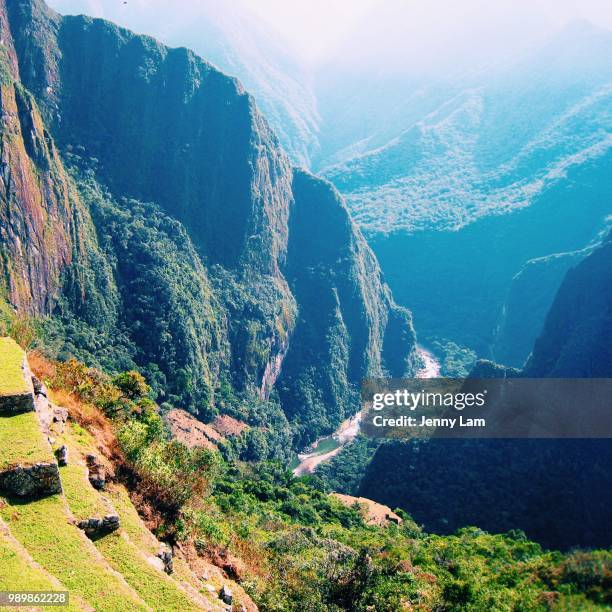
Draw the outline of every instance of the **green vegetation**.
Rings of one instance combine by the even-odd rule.
[[[609,542],[609,520],[610,495],[606,485],[609,481],[609,466],[612,461],[612,446],[607,439],[459,439],[453,440],[432,439],[409,441],[386,441],[379,446],[361,481],[358,493],[390,506],[409,510],[414,519],[428,531],[450,535],[463,526],[476,524],[484,530],[497,533],[521,527],[529,537],[552,549],[566,549],[570,545],[597,548]],[[575,501],[589,499],[588,513],[584,511],[584,505]]]
[[[2,530],[2,535],[0,539],[0,586],[2,590],[21,589],[27,583],[28,589],[35,590],[50,590],[55,586],[50,579],[41,568],[37,567],[28,559],[24,549],[15,542],[11,540],[7,529],[0,527]]]
[[[328,461],[318,466],[315,472],[315,477],[321,480],[326,490],[357,496],[361,480],[379,444],[377,440],[358,435],[353,442],[347,445],[334,457]]]
[[[81,565],[94,563],[90,571],[100,573],[98,581],[105,589],[117,587],[106,579],[112,574],[96,558],[87,540],[70,525],[60,497],[41,501],[45,508],[33,506],[36,502],[25,504],[14,504],[10,513],[7,506],[5,518],[26,547],[52,575],[61,576],[70,572],[83,574],[77,582],[76,577],[66,579],[66,584],[93,604],[104,592],[93,591],[93,587],[82,582],[89,578],[87,569],[81,569]],[[173,610],[194,610],[199,608],[183,591],[175,581],[155,568],[147,561],[146,556],[153,556],[157,551],[150,543],[143,549],[131,542],[128,531],[121,530],[96,539],[93,544],[112,568],[120,573],[146,604],[154,609]],[[72,516],[79,520],[95,516],[102,517],[112,512],[113,508],[106,496],[98,492],[88,483],[86,466],[79,458],[78,448],[69,429],[62,437],[62,443],[69,444],[71,460],[70,464],[60,469],[64,495]],[[36,569],[29,569],[22,574],[15,574],[13,581],[18,589],[36,589],[40,582],[40,588],[50,588],[51,584],[46,577],[44,584],[37,577]],[[120,515],[123,524],[125,508],[129,508],[131,515],[126,517],[131,532],[138,535],[137,543],[144,541],[142,530],[146,531],[129,500],[123,499]],[[96,609],[129,609],[134,603],[134,598],[130,599],[121,607],[112,607],[118,604],[118,597],[129,593],[124,587],[118,594]],[[0,543],[0,559],[7,557],[8,568],[25,563],[9,549],[10,540],[5,547]],[[44,543],[53,536],[62,542],[56,547],[57,560],[53,562],[43,551]],[[63,554],[77,555],[75,559],[66,564],[59,563]],[[39,516],[36,524],[37,512],[45,512]],[[5,581],[0,574],[0,584]]]
[[[4,524],[0,522],[0,590],[7,591],[20,591],[24,590],[39,591],[57,591],[68,590],[60,583],[32,561],[27,552],[11,535],[8,529]],[[84,609],[83,601],[77,596],[71,594],[68,606],[57,606],[56,609],[77,611]]]
[[[114,507],[121,517],[121,529],[126,533],[130,540],[137,546],[139,550],[146,553],[155,554],[159,551],[159,543],[149,530],[147,529],[130,499],[128,491],[123,485],[114,484],[109,486],[108,491],[108,495]]]
[[[603,605],[609,596],[607,585],[612,556],[605,552],[563,554],[545,551],[518,532],[493,536],[475,528],[464,529],[451,536],[436,536],[422,532],[406,514],[402,526],[376,527],[364,525],[357,510],[341,506],[316,487],[316,479],[296,479],[279,467],[261,465],[252,469],[230,465],[216,483],[213,494],[216,510],[208,510],[209,522],[192,520],[195,537],[202,547],[219,545],[228,546],[237,553],[246,548],[258,551],[259,563],[267,568],[266,579],[252,582],[248,591],[264,609],[365,610],[370,606],[377,610],[400,609],[403,602],[429,609],[469,610],[546,610],[548,597],[562,609]]]
[[[493,609],[497,610],[596,609],[608,603],[608,578],[612,556],[604,551],[561,553],[546,551],[517,531],[494,535],[470,527],[445,536],[426,534],[406,513],[400,511],[404,523],[382,527],[365,525],[357,508],[348,508],[327,495],[325,479],[318,476],[297,478],[277,463],[246,464],[170,442],[153,404],[145,397],[127,398],[109,378],[95,385],[80,365],[72,362],[62,376],[64,388],[104,408],[113,417],[119,440],[140,495],[161,512],[157,536],[193,543],[200,554],[214,558],[229,555],[242,560],[241,584],[262,609],[277,610],[380,610],[399,609],[404,603],[429,609],[472,610]],[[151,597],[175,597],[152,590],[139,572],[131,573],[143,560],[133,555],[153,552],[135,511],[124,512],[131,504],[119,487],[109,494],[126,521],[121,533],[99,539],[96,546],[148,602]],[[83,476],[66,480],[67,498],[78,508],[87,507],[86,514],[96,509],[87,495],[77,499]],[[352,445],[355,462],[372,451],[367,440],[359,439]],[[109,410],[109,398],[123,407],[119,410]]]
[[[193,545],[204,558],[230,558],[243,588],[263,610],[388,610],[410,605],[427,609],[462,610],[505,610],[598,609],[610,603],[608,582],[612,556],[604,551],[561,553],[546,551],[519,532],[491,535],[472,527],[444,536],[427,534],[403,511],[403,524],[380,527],[365,524],[358,509],[346,507],[326,493],[330,483],[320,476],[296,478],[278,463],[247,464],[200,449],[191,450],[169,439],[155,405],[146,395],[150,390],[141,377],[128,373],[111,379],[74,361],[56,365],[51,385],[104,410],[111,417],[125,461],[123,469],[145,503],[157,510],[157,536]],[[65,495],[19,504],[9,500],[0,512],[13,533],[42,567],[97,609],[121,610],[144,604],[170,610],[198,608],[180,586],[180,582],[197,587],[187,567],[177,562],[177,577],[169,577],[152,568],[147,559],[157,547],[120,484],[101,494],[88,485],[85,465],[78,459],[95,441],[83,428],[71,423],[60,441],[69,445],[73,459],[61,472]],[[106,514],[113,505],[123,521],[120,531],[89,541],[69,521],[66,501],[76,519]],[[372,450],[367,440],[358,438],[351,446],[355,464]],[[131,589],[117,579],[110,567],[122,574]]]
[[[89,483],[87,477],[87,469],[80,456],[83,452],[91,452],[95,450],[94,439],[85,440],[86,436],[79,436],[80,440],[85,442],[85,447],[80,449],[72,432],[74,427],[72,424],[62,438],[62,443],[67,444],[70,450],[71,463],[60,470],[64,494],[72,515],[78,520],[94,517],[102,517],[110,513],[118,512],[121,523],[120,530],[94,539],[93,543],[113,569],[119,572],[128,583],[148,605],[154,609],[173,610],[193,610],[198,608],[173,579],[152,566],[147,557],[154,557],[159,550],[159,544],[146,529],[124,490],[115,485],[112,492],[99,493]],[[121,377],[120,381],[132,380],[143,383],[138,377],[127,375]],[[137,387],[139,392],[147,392],[147,386],[140,383]],[[134,392],[134,386],[130,384],[128,388]]]
[[[142,521],[129,497],[128,491],[121,485],[110,485],[108,493],[113,505],[121,517],[121,531],[126,534],[131,542],[137,547],[141,554],[148,555],[155,555],[159,550],[159,543]],[[195,576],[185,561],[179,557],[175,557],[173,561],[174,567],[172,578],[182,584],[200,591],[205,598],[208,593],[206,590],[202,590],[202,584]]]
[[[28,388],[25,379],[23,368],[24,352],[12,338],[4,337],[0,337],[0,395],[14,395],[28,393]]]
[[[88,480],[86,467],[75,462],[75,458],[71,456],[71,461],[69,465],[60,468],[60,475],[62,483],[62,488],[71,513],[78,520],[87,519],[91,517],[97,517],[101,518],[110,512],[109,504],[105,504],[99,493],[91,486]]]
[[[130,588],[126,586],[99,555],[91,542],[71,523],[64,498],[56,495],[39,500],[19,503],[8,499],[0,510],[0,514],[17,540],[26,548],[34,560],[50,573],[59,579],[71,593],[77,594],[98,610],[118,611],[145,610],[143,603]]]
[[[95,546],[104,556],[112,567],[122,574],[128,583],[148,605],[157,610],[179,611],[201,609],[180,588],[170,577],[156,569],[146,560],[134,544],[122,532],[115,532],[96,540]]]
[[[146,559],[142,550],[132,542],[128,532],[122,528],[119,532],[112,533],[95,539],[94,544],[110,565],[119,572],[146,603],[155,609],[172,610],[187,610],[196,609],[193,603],[167,575],[159,572]],[[93,517],[102,517],[110,512],[109,504],[105,503],[101,495],[89,485],[85,465],[74,464],[61,468],[62,485],[70,510],[77,520]],[[120,517],[123,527],[124,513],[120,512]]]
[[[29,465],[40,462],[49,462],[54,460],[51,448],[42,432],[36,412],[28,412],[8,417],[0,417],[0,466],[0,471],[16,464]]]
[[[472,369],[477,359],[475,351],[465,347],[460,346],[456,343],[447,339],[430,338],[428,342],[439,361],[440,365],[440,375],[453,378],[463,378],[468,376]]]
[[[4,299],[0,290],[0,337],[10,337],[24,350],[30,349],[41,335],[42,327],[40,321],[26,314],[15,311]]]

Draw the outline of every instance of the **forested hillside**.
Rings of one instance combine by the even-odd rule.
[[[261,457],[287,453],[288,419],[295,423],[293,445],[304,444],[332,428],[356,407],[349,401],[353,387],[365,374],[411,372],[414,360],[414,334],[409,313],[395,305],[375,259],[331,184],[294,171],[251,96],[240,85],[186,49],[169,49],[150,38],[135,35],[108,22],[81,17],[59,17],[38,0],[1,3],[3,36],[4,181],[2,187],[2,281],[7,301],[29,314],[48,317],[49,344],[60,355],[75,355],[113,371],[134,366],[147,373],[160,397],[208,419],[223,405],[262,430]],[[315,289],[321,302],[310,303]]]
[[[389,443],[379,447],[359,487],[359,493],[385,503],[406,508],[429,529],[442,533],[451,533],[461,525],[474,522],[491,531],[519,528],[538,541],[555,548],[569,548],[573,546],[610,546],[612,541],[609,533],[612,481],[608,467],[612,461],[612,449],[608,439],[458,440],[431,439],[426,441]],[[541,334],[535,343],[531,357],[522,371],[513,370],[510,375],[531,378],[603,378],[612,376],[612,362],[610,351],[612,296],[610,292],[611,280],[612,244],[609,234],[602,244],[566,273],[546,318]],[[471,373],[475,377],[503,377],[509,369],[489,362],[479,362]],[[575,406],[577,419],[589,407]]]

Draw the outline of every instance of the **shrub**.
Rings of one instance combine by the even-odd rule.
[[[126,397],[132,400],[137,400],[148,396],[152,390],[147,384],[143,375],[136,371],[132,370],[117,375],[112,379],[112,383],[122,391]]]
[[[129,467],[139,479],[141,492],[154,501],[159,509],[171,515],[176,515],[182,507],[195,496],[202,496],[207,493],[216,473],[219,461],[218,453],[201,448],[190,449],[177,441],[165,441],[163,426],[159,418],[150,418],[149,422],[134,420],[127,421],[118,432],[118,441],[126,457]]]
[[[7,304],[0,300],[0,336],[9,336],[15,340],[24,350],[28,350],[32,348],[40,337],[41,333],[40,321],[26,314],[15,311]]]

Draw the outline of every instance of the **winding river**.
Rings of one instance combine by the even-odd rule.
[[[294,460],[290,466],[295,476],[299,476],[312,473],[319,465],[328,461],[336,455],[357,436],[360,430],[361,412],[358,413],[342,422],[336,431],[330,435],[319,438]],[[440,365],[433,354],[421,346],[416,346],[424,366],[416,374],[416,378],[434,378],[440,376]]]

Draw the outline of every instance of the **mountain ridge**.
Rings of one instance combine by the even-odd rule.
[[[298,442],[307,444],[321,431],[330,431],[354,408],[345,391],[367,373],[380,373],[391,366],[398,375],[410,371],[414,362],[414,333],[408,312],[395,305],[375,259],[332,185],[293,169],[271,129],[237,79],[227,77],[186,49],[169,49],[149,37],[139,36],[105,21],[82,17],[60,17],[38,0],[24,0],[8,4],[3,0],[0,12],[3,22],[9,25],[19,72],[19,86],[34,92],[48,139],[71,172],[68,180],[87,229],[67,234],[65,249],[74,249],[74,236],[83,241],[81,253],[72,263],[58,259],[57,304],[36,304],[32,314],[57,315],[72,343],[62,350],[76,349],[82,336],[91,357],[101,353],[107,364],[131,361],[174,389],[168,398],[204,415],[215,409],[215,398],[227,383],[237,392],[267,402],[278,378],[288,413],[298,420],[308,411],[311,425],[303,425]],[[302,283],[309,284],[312,264],[319,267],[321,288],[338,296],[334,317],[319,318],[316,309],[310,312],[324,330],[345,329],[341,352],[333,350],[322,364],[297,358],[295,371],[283,378],[283,361],[301,348],[290,342],[302,306],[295,298]],[[309,185],[316,185],[316,195],[323,203],[320,214],[344,219],[339,227],[328,226],[340,249],[329,258],[288,265],[288,252],[296,252],[289,229],[303,201],[312,199]],[[325,370],[333,389],[331,405],[318,398],[306,401],[301,386],[314,384]],[[151,285],[135,283],[137,274],[147,274],[150,264],[168,272],[168,284],[157,287],[157,298]],[[403,343],[383,341],[389,322],[406,330]],[[163,241],[169,248],[148,265],[144,259],[153,241]],[[119,347],[110,347],[96,337],[96,330],[104,330]],[[165,300],[175,316],[165,322],[159,307]],[[308,221],[308,235],[318,231],[316,223]],[[185,232],[186,242],[176,243],[176,232]],[[300,249],[312,249],[307,235]],[[155,336],[167,339],[156,347]],[[15,289],[7,296],[15,302]],[[311,407],[300,409],[303,400]]]

